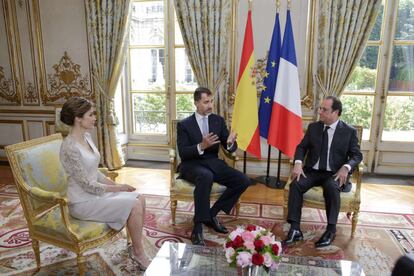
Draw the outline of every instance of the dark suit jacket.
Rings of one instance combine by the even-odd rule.
[[[337,172],[345,163],[351,166],[351,173],[357,165],[362,161],[362,154],[359,147],[357,133],[356,129],[348,125],[340,120],[337,125],[330,148],[329,159],[329,164],[332,171]],[[322,135],[324,128],[324,123],[319,121],[309,125],[304,137],[296,149],[294,160],[299,160],[303,161],[306,155],[305,168],[309,169],[313,167],[319,159],[319,155],[321,150],[322,140]]]
[[[192,166],[200,165],[208,167],[214,172],[218,172],[222,166],[227,166],[225,162],[219,159],[218,160],[218,155],[220,144],[227,150],[227,140],[229,133],[224,120],[221,116],[214,114],[209,115],[208,120],[209,128],[209,132],[212,132],[218,136],[221,143],[213,146],[204,150],[204,154],[200,155],[197,149],[197,145],[202,142],[202,134],[196,120],[195,113],[179,122],[177,125],[177,144],[180,157],[182,162],[179,168],[180,171],[191,169]],[[234,152],[237,148],[237,144],[236,142],[228,152]]]

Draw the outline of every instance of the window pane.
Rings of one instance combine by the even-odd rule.
[[[387,100],[385,113],[384,126],[382,134],[382,141],[414,141],[414,96],[409,97],[401,96],[388,96]]]
[[[137,93],[133,93],[133,105],[134,133],[159,134],[166,134],[166,98],[165,94],[157,93],[145,94]]]
[[[131,75],[131,90],[144,90],[165,91],[165,81],[164,77],[165,73],[165,60],[164,49],[156,48],[151,49],[130,49]]]
[[[395,39],[404,40],[413,40],[414,38],[414,1],[412,0],[400,0],[399,2],[398,11],[397,24],[396,28]]]
[[[177,94],[176,97],[176,118],[180,120],[185,118],[192,114],[195,110],[194,102],[193,98],[193,94]]]
[[[354,125],[363,126],[363,131],[362,140],[369,140],[371,121],[372,114],[373,110],[374,96],[368,96],[346,95],[341,96],[341,100],[343,104],[343,109],[341,117],[342,120],[349,124]]]
[[[152,1],[150,2],[133,2],[132,7],[132,13],[130,31],[130,45],[164,45],[164,18],[163,1]]]
[[[403,46],[394,46],[393,53],[393,57],[391,66],[389,88],[390,91],[401,91],[414,92],[414,45]]]
[[[184,48],[175,48],[175,64],[176,86],[176,91],[194,91],[197,87],[197,83],[190,64],[189,62]]]
[[[381,33],[381,29],[383,18],[384,4],[384,0],[379,9],[379,11],[376,20],[376,21],[370,35],[369,40],[373,40],[377,41],[380,40]]]
[[[363,54],[357,66],[354,70],[352,74],[351,79],[346,88],[346,91],[350,91],[354,92],[359,91],[375,91],[375,87],[377,72],[377,66],[378,54],[379,46],[367,46],[365,49]]]

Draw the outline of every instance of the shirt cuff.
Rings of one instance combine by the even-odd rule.
[[[229,151],[233,148],[234,144],[235,143],[230,143],[232,144],[227,144],[227,151]]]
[[[348,169],[348,172],[351,171],[351,166],[348,164],[346,164],[342,165]]]
[[[302,160],[296,160],[295,159],[294,164],[302,164]]]
[[[201,150],[201,148],[200,144],[197,144],[197,148],[199,155],[203,155],[204,154],[204,150]]]

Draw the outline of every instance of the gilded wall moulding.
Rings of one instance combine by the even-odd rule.
[[[82,76],[80,70],[80,65],[74,63],[65,50],[64,56],[61,58],[59,63],[53,66],[54,74],[48,74],[48,83],[50,87],[46,93],[47,94],[42,94],[42,99],[44,103],[54,102],[60,99],[67,99],[74,96],[80,96],[88,98],[91,98],[92,92],[89,88],[89,81],[87,76]]]
[[[26,88],[24,92],[24,103],[29,104],[38,104],[39,102],[38,96],[36,92],[36,89],[33,84],[34,83],[28,82],[26,86]]]
[[[4,72],[4,68],[0,65],[0,97],[8,101],[9,102],[16,103],[20,104],[20,100],[15,90],[14,89],[13,80],[11,79],[7,79]]]

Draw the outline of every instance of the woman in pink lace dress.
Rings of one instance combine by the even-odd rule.
[[[134,187],[126,184],[118,184],[107,178],[98,170],[100,155],[92,140],[90,134],[86,131],[94,128],[96,120],[95,112],[92,104],[89,100],[78,97],[73,97],[66,101],[61,110],[60,118],[62,122],[72,127],[69,133],[62,143],[60,151],[60,160],[68,176],[68,184],[67,193],[70,214],[75,218],[106,223],[113,229],[119,230],[126,224],[132,240],[132,246],[128,248],[129,255],[136,263],[141,270],[145,270],[149,263],[142,244],[142,232],[145,209],[145,199],[136,192]]]

